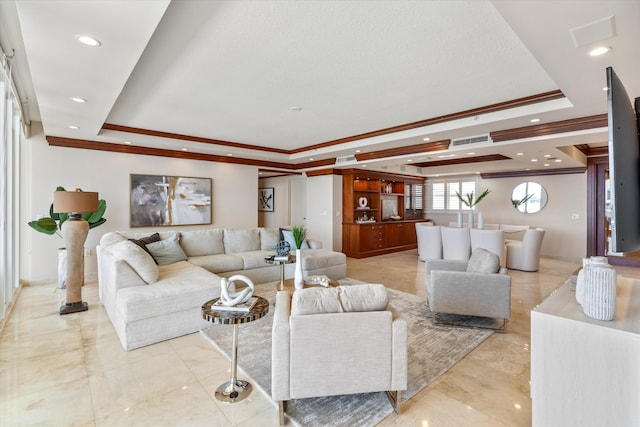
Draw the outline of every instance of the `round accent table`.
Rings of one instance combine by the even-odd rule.
[[[289,254],[287,259],[277,259],[273,256],[265,257],[265,262],[269,264],[274,264],[280,266],[280,281],[279,285],[280,285],[278,290],[284,290],[285,284],[285,264],[295,263],[296,259],[295,255]]]
[[[269,302],[264,298],[253,295],[258,298],[254,306],[247,312],[240,311],[216,310],[212,309],[212,305],[220,299],[218,298],[205,302],[202,306],[202,315],[205,320],[218,324],[226,324],[233,325],[231,372],[230,380],[219,386],[215,393],[215,397],[221,401],[231,403],[245,399],[251,393],[252,387],[250,383],[246,381],[237,379],[237,337],[238,333],[237,328],[239,324],[247,323],[264,317],[269,312]]]

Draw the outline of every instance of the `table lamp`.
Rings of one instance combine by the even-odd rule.
[[[66,287],[66,300],[59,310],[60,315],[84,311],[88,310],[88,304],[82,301],[81,289],[83,276],[82,261],[83,249],[89,228],[89,223],[81,217],[83,213],[94,212],[98,210],[98,192],[85,192],[78,189],[74,191],[54,191],[53,213],[69,213],[69,218],[63,222],[61,229],[67,252],[66,274],[67,278]]]

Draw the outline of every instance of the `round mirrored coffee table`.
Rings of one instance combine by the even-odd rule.
[[[249,311],[226,311],[212,309],[212,305],[220,299],[218,298],[205,302],[202,306],[202,315],[205,320],[218,324],[224,324],[233,325],[231,368],[231,375],[229,381],[224,383],[218,387],[215,393],[215,397],[221,401],[231,403],[245,399],[251,393],[252,387],[250,383],[246,381],[237,379],[237,345],[238,325],[260,319],[269,313],[269,302],[264,298],[253,295],[257,298],[257,301]]]

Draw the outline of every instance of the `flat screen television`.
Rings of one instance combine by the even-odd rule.
[[[606,70],[607,86],[608,122],[609,178],[610,204],[608,207],[611,233],[609,245],[609,252],[631,252],[640,250],[640,137],[639,133],[640,123],[640,97],[635,99],[635,110],[623,84],[612,68],[608,66]]]

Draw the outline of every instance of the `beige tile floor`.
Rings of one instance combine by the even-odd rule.
[[[277,409],[268,397],[256,389],[246,400],[233,404],[218,403],[212,396],[216,387],[228,379],[229,363],[197,333],[128,352],[123,351],[104,310],[98,302],[97,282],[88,282],[83,289],[83,297],[90,305],[90,311],[63,316],[57,315],[57,307],[64,297],[53,285],[30,286],[23,288],[0,336],[0,426],[277,426]],[[531,422],[531,402],[529,396],[529,311],[565,280],[580,264],[543,258],[539,273],[510,272],[513,279],[512,314],[508,334],[494,334],[435,382],[405,403],[401,417],[392,413],[380,426],[528,426]],[[423,276],[425,264],[418,261],[416,250],[371,258],[348,260],[348,275],[359,280],[384,284],[395,289],[424,296]],[[639,269],[624,269],[621,274],[640,277]]]

